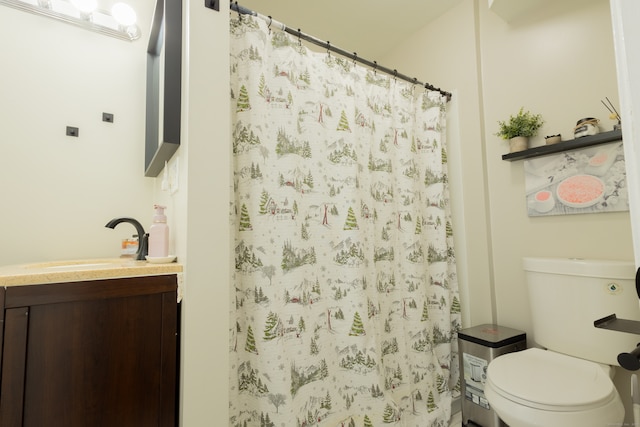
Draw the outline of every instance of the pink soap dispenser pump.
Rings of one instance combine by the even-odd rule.
[[[164,214],[165,206],[158,205],[154,205],[155,213],[153,217],[153,223],[150,228],[149,233],[149,240],[148,255],[153,258],[168,257],[169,235],[169,228],[166,223],[167,219],[166,215]]]

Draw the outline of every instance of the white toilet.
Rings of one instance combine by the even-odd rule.
[[[640,309],[634,281],[635,269],[633,262],[573,259],[541,258],[524,258],[523,262],[526,278],[532,319],[533,341],[547,349],[533,348],[500,356],[490,362],[484,391],[492,409],[509,427],[609,427],[622,425],[625,413],[620,397],[611,380],[614,372],[611,365],[617,366],[617,354],[634,350],[640,338],[633,334],[595,328],[594,321],[615,313],[618,318],[640,320]]]

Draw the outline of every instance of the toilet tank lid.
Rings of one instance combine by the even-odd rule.
[[[577,276],[606,278],[615,279],[634,279],[636,270],[633,261],[612,260],[581,258],[567,258],[523,257],[523,267],[525,271],[556,274],[561,274]]]

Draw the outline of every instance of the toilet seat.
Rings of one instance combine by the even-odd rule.
[[[500,397],[525,406],[546,411],[562,412],[583,411],[605,405],[618,396],[612,381],[599,364],[593,362],[535,348],[531,348],[523,351],[505,354],[493,360],[488,367],[487,383]]]

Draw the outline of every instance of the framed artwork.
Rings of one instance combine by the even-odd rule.
[[[624,211],[629,210],[626,180],[625,162],[622,141],[616,141],[610,143],[524,160],[526,200],[526,207],[529,216],[559,215]]]

